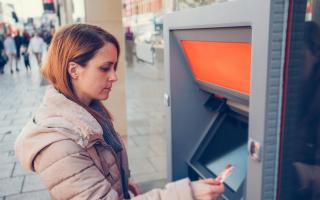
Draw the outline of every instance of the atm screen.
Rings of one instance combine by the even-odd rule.
[[[181,44],[188,60],[193,74],[196,80],[222,87],[223,89],[241,93],[247,95],[250,93],[250,79],[251,57],[251,42],[233,42],[211,41],[200,41],[182,40]]]
[[[225,184],[231,188],[236,193],[245,179],[246,175],[247,163],[247,149],[248,127],[247,123],[231,115],[227,114],[221,121],[220,125],[218,125],[217,129],[212,128],[211,131],[215,131],[214,135],[211,140],[208,144],[199,158],[199,164],[205,167],[212,174],[216,177],[224,169],[226,165],[230,164],[234,166],[234,168],[231,175],[226,179]]]

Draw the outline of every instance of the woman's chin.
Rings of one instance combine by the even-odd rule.
[[[102,95],[99,99],[103,101],[103,100],[107,100],[109,98],[109,94],[104,94],[106,95]]]
[[[107,100],[109,97],[109,91],[105,92],[102,92],[98,95],[96,99],[103,101],[103,100]]]
[[[107,94],[101,94],[97,96],[93,98],[93,99],[101,101],[107,100],[109,97],[109,95]]]

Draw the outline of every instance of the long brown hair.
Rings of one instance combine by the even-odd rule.
[[[103,119],[102,115],[80,101],[74,92],[72,87],[71,78],[68,72],[68,66],[70,62],[74,62],[85,68],[89,60],[93,58],[99,49],[103,47],[107,43],[111,43],[116,47],[118,59],[120,52],[120,47],[116,38],[111,34],[99,27],[87,24],[75,24],[62,27],[59,31],[55,33],[49,47],[47,58],[42,68],[42,76],[49,81],[55,88],[69,99],[83,107],[97,119],[101,124]],[[111,115],[101,102],[99,100],[98,102],[100,106],[107,114],[111,120]]]

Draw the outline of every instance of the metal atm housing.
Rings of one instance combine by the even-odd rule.
[[[278,140],[276,134],[279,130],[280,117],[282,69],[286,24],[287,1],[243,0],[229,2],[217,3],[207,6],[176,12],[168,15],[164,22],[166,90],[165,101],[168,107],[168,179],[175,180],[188,177],[194,180],[201,178],[216,177],[226,164],[233,164],[236,168],[225,184],[226,191],[222,198],[227,199],[274,199],[276,195]]]

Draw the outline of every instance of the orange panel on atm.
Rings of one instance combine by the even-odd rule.
[[[181,43],[184,51],[189,62],[196,80],[207,82],[227,89],[239,92],[243,94],[249,95],[250,89],[250,77],[251,55],[251,43],[247,42],[225,42],[203,41],[196,41],[182,40]]]

